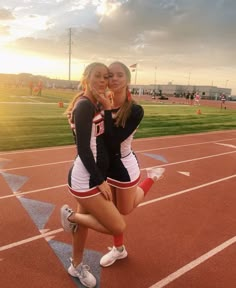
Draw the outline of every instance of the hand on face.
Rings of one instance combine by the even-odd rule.
[[[98,91],[93,87],[90,86],[90,91],[91,91],[94,98],[102,105],[105,110],[107,110],[111,109],[112,103],[113,95],[112,91],[108,90],[107,90],[103,93],[102,93]]]

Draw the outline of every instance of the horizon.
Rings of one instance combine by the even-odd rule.
[[[22,75],[29,75],[29,79],[31,77],[35,77],[37,81],[41,78],[46,78],[50,80],[55,80],[73,82],[80,82],[80,80],[72,80],[60,78],[50,78],[49,76],[45,75],[35,75],[31,73],[28,73],[22,72],[17,74],[13,73],[0,73],[0,76],[3,75],[19,76]],[[208,85],[204,85],[198,84],[194,85],[188,84],[190,85],[175,83],[167,82],[169,83],[159,83],[153,84],[155,83],[141,84],[142,83],[138,84],[130,83],[130,86],[134,87],[137,86],[145,86],[164,85],[176,85],[189,86],[189,87],[193,86],[204,87],[204,86],[209,87],[215,87],[219,89],[224,89],[224,87]],[[228,95],[231,96],[236,96],[232,93]],[[24,82],[23,86],[27,86],[28,84],[29,83],[25,84]],[[233,90],[229,87],[227,87],[227,89],[231,89],[231,91]]]

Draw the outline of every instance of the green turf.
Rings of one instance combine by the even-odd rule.
[[[66,118],[64,114],[66,107],[76,93],[76,91],[56,90],[44,90],[41,97],[27,95],[29,89],[23,88],[0,88],[0,151],[4,151],[33,148],[67,145],[73,144],[73,138]],[[145,115],[134,138],[161,136],[194,133],[221,130],[235,129],[236,125],[236,110],[220,110],[219,108],[201,107],[202,115],[196,114],[197,108],[192,106],[165,105],[161,104],[146,105],[147,101],[139,103],[144,105]],[[59,109],[58,101],[64,102],[64,107]]]

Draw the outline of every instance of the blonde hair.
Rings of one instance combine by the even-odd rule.
[[[93,70],[98,66],[102,66],[108,69],[106,65],[102,63],[98,62],[93,62],[86,67],[83,73],[80,81],[79,90],[81,90],[78,94],[77,93],[69,104],[64,114],[71,115],[76,104],[79,98],[83,95],[84,95],[84,91],[86,90],[87,86],[88,79],[89,79]]]
[[[128,85],[127,84],[126,93],[126,99],[124,103],[121,106],[119,110],[116,115],[115,124],[118,128],[119,126],[124,128],[127,120],[131,113],[131,110],[132,106],[135,102],[132,98],[129,89]],[[109,65],[117,64],[121,66],[125,73],[127,80],[128,83],[132,82],[131,81],[131,73],[129,69],[124,63],[117,61],[112,63]]]

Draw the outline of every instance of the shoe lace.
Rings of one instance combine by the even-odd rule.
[[[88,273],[90,270],[90,266],[86,265],[81,265],[81,271],[80,269],[81,275],[82,278],[86,278]]]
[[[69,222],[69,227],[73,233],[77,231],[78,225],[79,224],[71,222],[68,220],[70,223]],[[70,214],[67,216],[67,219],[75,212],[70,208],[68,206],[65,210]]]
[[[115,246],[111,247],[108,247],[108,250],[111,251],[107,253],[111,255],[110,256],[113,258],[116,257],[117,253],[119,253],[119,252]]]

